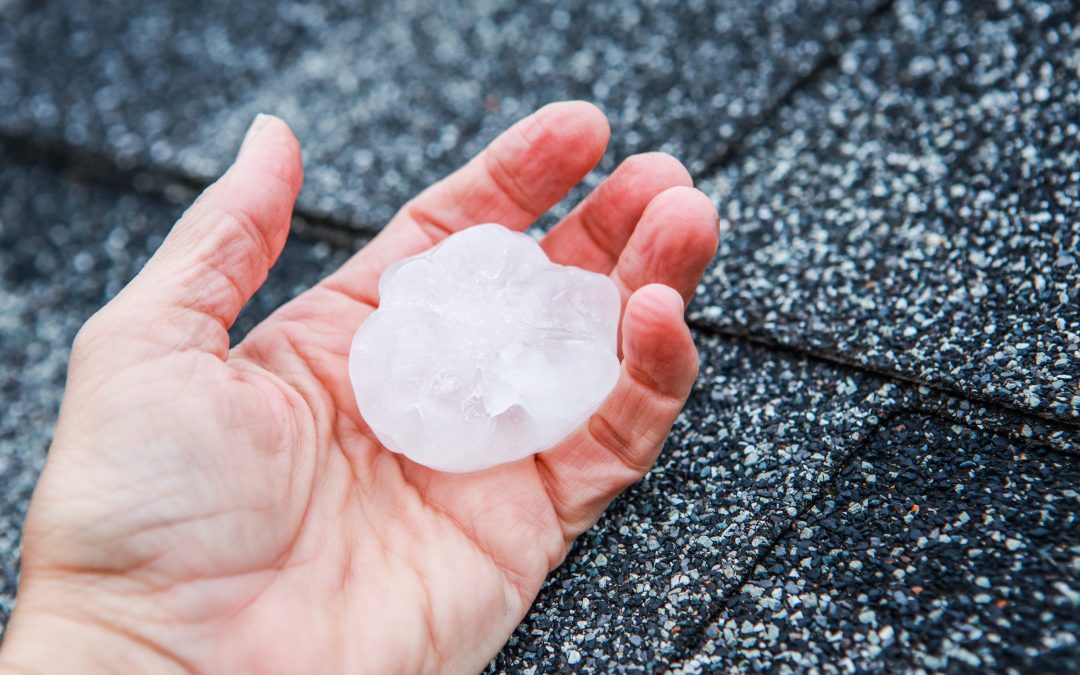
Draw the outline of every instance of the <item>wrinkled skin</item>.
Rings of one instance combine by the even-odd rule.
[[[549,452],[474,474],[439,474],[382,448],[364,424],[353,398],[345,367],[352,334],[377,305],[377,279],[386,266],[472,224],[495,221],[523,230],[578,183],[603,155],[609,131],[602,113],[587,103],[550,104],[511,128],[466,166],[408,202],[382,233],[339,269],[277,311],[230,350],[227,328],[263,281],[284,243],[302,176],[299,144],[283,121],[257,117],[232,168],[185,213],[145,269],[80,331],[73,347],[68,383],[56,434],[26,522],[19,602],[0,654],[0,672],[465,672],[481,670],[523,618],[543,581],[610,501],[651,467],[696,375],[697,355],[682,312],[717,244],[717,212],[677,161],[661,153],[630,157],[546,237],[542,244],[552,260],[610,274],[623,296],[621,375],[614,391],[590,421]]]

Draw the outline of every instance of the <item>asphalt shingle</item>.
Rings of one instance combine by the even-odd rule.
[[[18,0],[0,5],[0,128],[9,136],[29,137],[47,145],[66,145],[81,151],[101,154],[121,164],[146,163],[162,166],[173,161],[179,147],[185,147],[206,130],[205,124],[217,111],[249,98],[255,88],[321,41],[322,36],[339,14],[280,2],[274,21],[268,21],[264,4],[247,0],[225,3],[198,0],[187,2],[112,0],[102,3],[37,3]]]
[[[1080,535],[1080,471],[1075,458],[1055,451],[1036,436],[1017,429],[994,433],[924,414],[896,415],[870,438],[865,450],[840,473],[839,478],[777,541],[714,620],[699,654],[681,666],[685,672],[780,672],[817,668],[822,672],[889,671],[1075,672],[1080,663],[1080,558],[1076,545]]]
[[[795,95],[773,120],[749,136],[739,159],[707,183],[729,230],[692,313],[702,322],[732,332],[743,332],[866,367],[1074,423],[1080,421],[1080,143],[1080,35],[1074,3],[925,3],[903,0],[858,38],[834,68]]]
[[[125,163],[145,163],[203,180],[219,174],[231,157],[235,142],[256,112],[279,113],[294,126],[306,150],[308,172],[301,208],[349,227],[378,229],[407,198],[460,164],[510,122],[551,100],[583,96],[603,106],[612,118],[616,145],[608,163],[638,150],[668,149],[701,170],[749,129],[880,4],[877,0],[801,0],[773,4],[720,1],[643,0],[633,3],[483,1],[368,3],[330,3],[327,9],[293,3],[232,3],[111,0],[93,4],[11,2],[0,9],[0,131],[102,154]]]

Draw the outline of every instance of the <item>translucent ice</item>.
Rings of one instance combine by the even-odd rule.
[[[352,344],[349,369],[360,412],[380,441],[388,448],[428,467],[451,472],[475,471],[512,461],[552,447],[587,419],[614,387],[619,371],[616,341],[621,299],[613,282],[606,276],[551,262],[534,239],[496,224],[472,226],[443,240],[437,247],[389,267],[379,281],[380,306],[359,328]]]

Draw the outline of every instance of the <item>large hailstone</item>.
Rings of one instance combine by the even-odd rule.
[[[615,385],[620,369],[617,353],[617,331],[621,300],[613,281],[603,275],[551,262],[534,239],[494,223],[469,227],[422,254],[401,261],[386,270],[379,283],[380,306],[359,328],[352,344],[349,369],[360,412],[379,440],[388,448],[428,467],[449,472],[477,471],[551,448],[589,418]]]

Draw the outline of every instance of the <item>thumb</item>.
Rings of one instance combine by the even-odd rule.
[[[161,352],[190,349],[211,353],[223,359],[227,357],[229,345],[228,330],[247,301],[264,282],[287,237],[294,203],[302,183],[302,167],[299,143],[286,124],[276,117],[258,114],[248,131],[235,161],[225,174],[202,194],[173,227],[165,241],[136,278],[92,321],[107,325],[112,333],[121,332]]]

